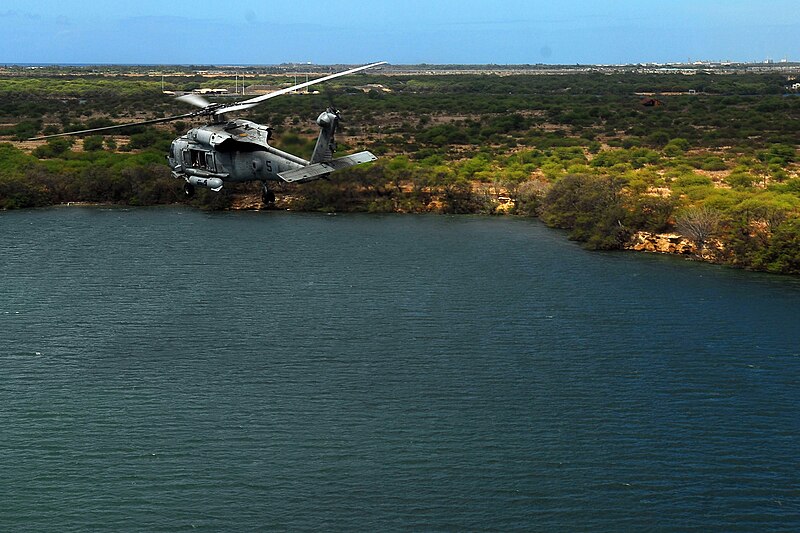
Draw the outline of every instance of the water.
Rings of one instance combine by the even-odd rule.
[[[800,530],[800,281],[648,255],[588,252],[534,221],[499,218],[424,216],[335,216],[270,213],[209,214],[177,208],[126,210],[73,208],[0,214],[0,531],[136,530],[140,531],[297,530],[377,531]]]

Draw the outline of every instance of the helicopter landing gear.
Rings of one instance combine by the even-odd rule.
[[[262,182],[262,202],[266,205],[270,206],[274,204],[276,199],[274,192],[268,189],[266,182]]]
[[[187,182],[184,185],[184,195],[186,199],[191,198],[193,197],[195,193],[195,186]]]

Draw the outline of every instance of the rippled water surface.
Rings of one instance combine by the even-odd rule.
[[[0,213],[0,531],[142,530],[312,530],[371,531],[800,530],[800,283],[796,279],[749,273],[665,257],[588,252],[534,221],[499,218],[406,216],[335,216],[270,213],[207,214],[178,208],[129,210],[69,209]]]

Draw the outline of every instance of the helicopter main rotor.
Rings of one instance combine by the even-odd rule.
[[[351,74],[381,65],[386,64],[385,60],[340,72],[275,91],[270,93],[231,104],[213,103],[196,94],[186,94],[175,99],[200,108],[194,112],[173,116],[149,120],[62,133],[31,138],[28,140],[42,140],[56,137],[78,135],[120,129],[133,126],[163,123],[188,118],[203,116],[211,117],[212,121],[216,123],[222,120],[222,115],[251,108],[269,99],[343,76]]]

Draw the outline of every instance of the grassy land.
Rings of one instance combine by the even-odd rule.
[[[275,127],[277,147],[308,156],[316,133],[312,119],[332,101],[344,112],[345,126],[339,148],[368,149],[382,157],[377,163],[339,173],[330,181],[285,188],[285,206],[305,210],[503,213],[537,216],[550,225],[569,229],[571,237],[594,249],[624,248],[634,233],[681,231],[704,258],[754,269],[800,274],[800,97],[786,94],[787,76],[779,73],[693,74],[592,73],[551,75],[361,75],[338,80],[324,87],[321,95],[287,95],[254,109],[247,117]],[[20,141],[36,134],[75,130],[136,118],[152,118],[185,112],[185,108],[161,94],[161,76],[97,73],[54,71],[0,75],[0,134],[8,142],[0,145],[0,208],[18,208],[74,201],[110,202],[141,205],[182,201],[163,161],[169,142],[191,125],[181,123],[132,131],[120,136],[31,144]],[[167,88],[186,90],[201,87],[234,87],[233,77],[191,75],[165,77]],[[248,84],[278,87],[293,82],[292,77],[253,73]],[[208,208],[227,208],[232,196],[201,194],[192,202]]]

